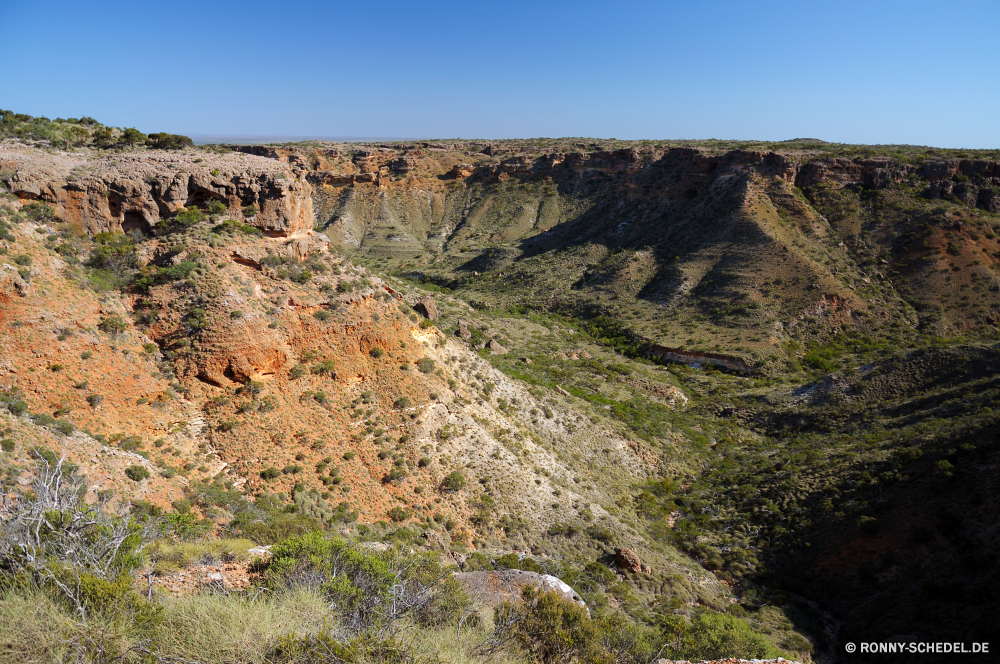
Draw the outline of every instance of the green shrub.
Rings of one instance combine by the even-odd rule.
[[[945,478],[950,478],[953,476],[955,468],[953,464],[946,460],[943,459],[936,462],[935,466],[938,476]]]
[[[434,360],[430,358],[424,357],[417,361],[416,365],[419,370],[423,373],[430,373],[434,368],[435,364]]]
[[[144,144],[148,142],[148,136],[135,128],[123,128],[120,139],[121,143],[129,146],[133,146],[137,144]]]
[[[425,627],[449,625],[457,623],[465,610],[471,603],[472,599],[464,589],[461,583],[453,577],[449,576],[439,585],[430,601],[419,608],[416,617],[417,623]]]
[[[313,374],[322,375],[334,376],[336,369],[336,364],[334,360],[330,359],[326,359],[313,366],[311,370]]]
[[[15,441],[11,439],[4,439],[0,441],[0,450],[6,452],[10,452],[14,451],[15,447]]]
[[[104,396],[96,394],[88,395],[86,399],[89,405],[95,408],[99,406],[103,402]]]
[[[117,336],[124,332],[127,328],[127,324],[123,317],[116,315],[110,315],[112,316],[105,317],[98,326],[103,332]]]
[[[395,482],[405,478],[409,475],[407,473],[403,468],[399,467],[394,467],[387,474],[384,481],[391,482]]]
[[[242,208],[242,213],[244,217],[253,217],[257,215],[258,210],[257,205],[251,204]]]
[[[522,604],[503,604],[496,609],[496,624],[500,625],[510,620],[512,614],[520,614],[512,630],[514,639],[538,661],[548,664],[559,662],[588,661],[599,658],[602,652],[598,638],[599,634],[595,622],[589,619],[586,608],[566,600],[557,592],[539,592],[532,586],[527,586],[523,589]]]
[[[335,611],[339,624],[354,634],[390,627],[394,621],[423,606],[434,594],[444,576],[436,556],[432,554],[407,554],[400,547],[381,552],[368,550],[356,544],[326,537],[322,533],[314,532],[280,542],[272,548],[270,558],[256,563],[250,568],[267,587],[280,587],[293,578],[314,578],[319,580],[323,592]],[[363,661],[387,661],[381,659]]]
[[[395,522],[400,522],[404,521],[412,516],[412,510],[398,506],[391,508],[387,514],[390,519]]]
[[[124,287],[129,283],[135,271],[137,260],[135,244],[129,236],[119,233],[100,233],[94,236],[94,246],[85,264],[90,268],[89,282],[92,287],[98,290],[110,290]]]
[[[283,637],[278,648],[270,654],[268,661],[277,664],[294,664],[306,662],[348,664],[375,662],[383,664],[406,664],[423,661],[414,657],[409,646],[398,637],[393,635],[384,636],[365,632],[346,638],[340,634],[334,635],[325,624],[315,635],[302,635],[292,632]]]
[[[29,255],[25,254],[18,254],[13,257],[13,261],[18,265],[23,266],[30,266],[32,263],[32,259]]]
[[[737,617],[727,614],[721,614],[706,610],[693,618],[690,625],[681,635],[679,646],[672,656],[690,659],[707,660],[729,658],[758,659],[772,659],[783,655],[760,635],[755,633],[747,623]]]
[[[332,318],[332,314],[328,311],[323,309],[320,309],[313,314],[314,318],[322,322],[326,322]]]
[[[15,416],[20,416],[27,412],[28,405],[26,401],[18,399],[7,402],[4,404],[10,413]]]
[[[176,222],[186,227],[193,226],[203,221],[205,217],[201,211],[193,207],[179,210],[175,218]]]
[[[51,415],[47,413],[36,413],[31,416],[32,421],[38,426],[51,427],[55,425],[56,419]]]
[[[44,203],[36,202],[25,204],[21,209],[21,213],[33,222],[44,222],[53,219],[55,215],[53,209]]]
[[[344,460],[349,461],[356,457],[356,453],[352,451],[348,451],[343,454],[342,457]]]
[[[144,480],[150,477],[149,471],[144,467],[140,465],[132,465],[125,469],[125,475],[130,479],[137,482]]]
[[[838,367],[837,363],[833,361],[823,354],[819,352],[810,352],[803,357],[803,361],[808,365],[813,368],[826,373],[833,371]]]
[[[587,535],[593,539],[610,545],[614,540],[614,535],[612,531],[606,527],[597,525],[588,527],[585,531]]]
[[[381,358],[384,354],[384,349],[377,347],[370,349],[369,354],[370,356],[376,359]]]
[[[151,149],[175,150],[187,147],[194,147],[193,140],[186,136],[173,134],[162,132],[148,134],[148,138]]]
[[[460,490],[465,487],[466,481],[463,475],[458,471],[453,471],[444,478],[441,484],[441,490],[449,492],[455,492]]]
[[[398,410],[400,410],[408,408],[412,405],[411,401],[408,397],[404,396],[397,399],[393,402],[393,407]]]

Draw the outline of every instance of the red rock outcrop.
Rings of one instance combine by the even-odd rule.
[[[435,321],[439,319],[439,312],[432,298],[426,297],[417,302],[414,306],[415,310],[426,318],[431,321]]]
[[[285,165],[275,160],[236,153],[221,155],[194,153],[165,153],[151,151],[97,158],[59,159],[30,148],[0,148],[0,164],[16,172],[9,180],[10,190],[23,201],[40,200],[52,206],[59,219],[78,224],[89,233],[128,231],[135,228],[147,228],[187,207],[203,207],[213,200],[224,203],[230,216],[243,219],[243,208],[256,205],[257,212],[243,221],[273,236],[289,236],[311,229],[313,219],[311,186]]]
[[[737,357],[722,354],[698,352],[666,347],[651,343],[643,348],[644,353],[661,357],[670,361],[688,364],[696,363],[717,365],[732,370],[743,372],[750,372],[751,368],[745,361]]]
[[[634,573],[639,573],[643,571],[643,567],[640,559],[636,553],[630,549],[626,548],[617,548],[615,554],[615,560],[617,565],[621,568]]]

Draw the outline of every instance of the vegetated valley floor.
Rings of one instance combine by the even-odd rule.
[[[176,151],[54,151],[8,142],[0,151],[5,187],[0,285],[0,393],[11,414],[3,420],[2,482],[14,486],[30,473],[32,448],[65,449],[91,483],[154,507],[190,510],[221,525],[232,515],[200,498],[216,485],[277,501],[355,537],[389,538],[444,552],[517,553],[592,570],[579,581],[593,610],[622,610],[640,620],[701,605],[739,615],[780,649],[796,658],[842,657],[842,643],[894,639],[990,641],[997,631],[990,612],[997,589],[997,415],[1000,303],[1000,167],[994,154],[907,147],[868,148],[809,141],[777,144],[573,141],[433,142],[367,145],[222,146]],[[603,578],[588,564],[611,564],[621,546],[636,551],[648,570]]]

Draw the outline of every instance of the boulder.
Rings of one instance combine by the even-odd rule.
[[[426,297],[418,301],[414,306],[415,310],[429,320],[434,321],[439,320],[439,313],[433,299]]]
[[[460,338],[464,339],[468,339],[472,337],[469,327],[470,323],[467,321],[459,320],[459,328],[456,333]]]
[[[635,552],[627,548],[617,548],[615,554],[615,560],[619,567],[634,573],[639,573],[643,571],[641,560]]]
[[[508,353],[508,350],[500,344],[494,339],[491,339],[487,345],[493,354],[500,355],[504,355]]]
[[[504,602],[518,601],[522,595],[522,589],[527,586],[534,586],[543,591],[555,591],[568,600],[586,608],[586,604],[582,599],[570,586],[556,577],[523,570],[508,569],[504,570],[453,573],[453,576],[474,599],[494,606]]]
[[[30,284],[23,279],[20,275],[17,267],[9,264],[2,264],[0,267],[0,297],[10,297],[15,295],[21,297],[26,297],[30,291]]]

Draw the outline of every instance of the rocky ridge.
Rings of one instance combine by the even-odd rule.
[[[37,200],[52,206],[60,220],[78,224],[88,233],[122,232],[134,229],[149,230],[162,219],[172,216],[185,207],[200,207],[212,200],[224,203],[228,215],[274,236],[292,236],[312,229],[311,186],[301,178],[304,173],[271,160],[239,154],[175,153],[149,152],[92,157],[84,153],[54,155],[9,143],[0,147],[0,169],[14,171],[7,181],[9,190],[23,201]]]

